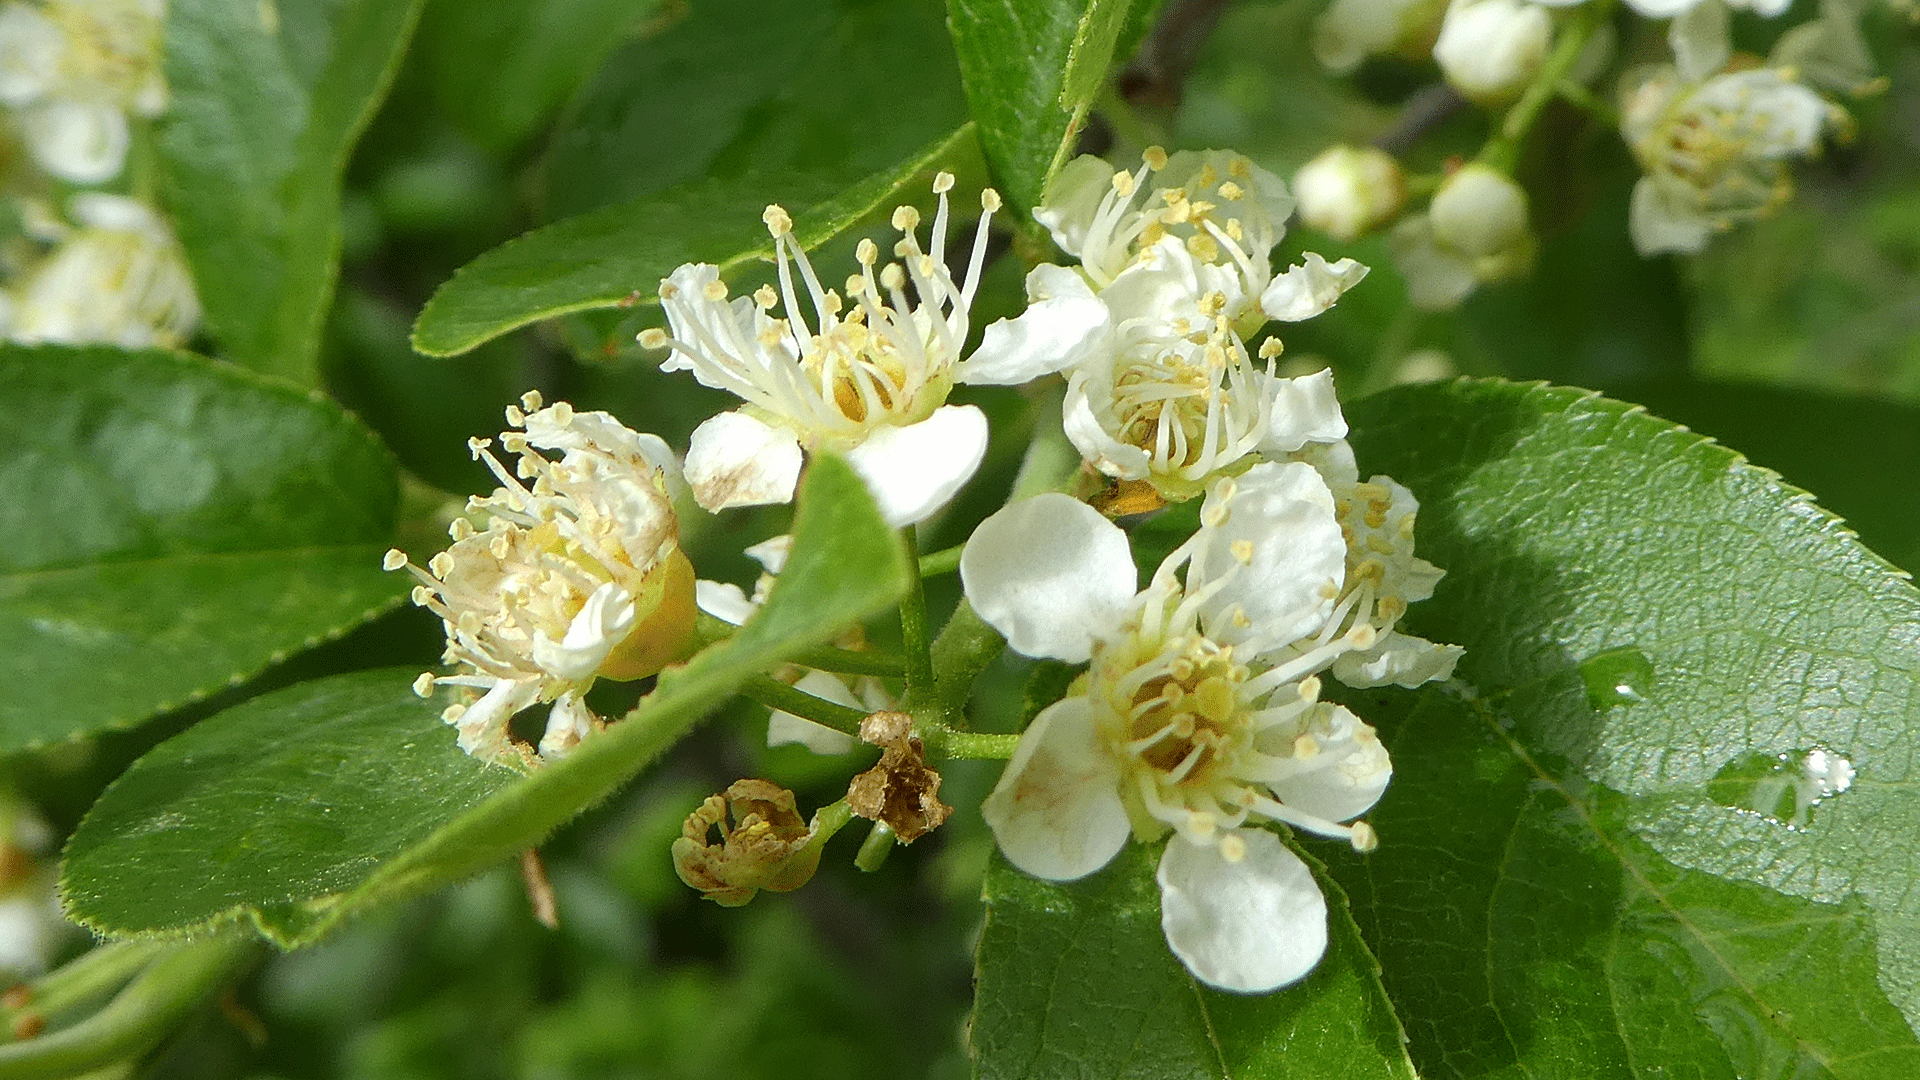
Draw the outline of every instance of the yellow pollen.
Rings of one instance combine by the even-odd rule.
[[[763,213],[763,221],[772,236],[779,237],[792,233],[793,224],[790,215],[781,207],[777,204],[770,204]]]
[[[1001,197],[995,189],[987,188],[982,190],[981,199],[981,204],[984,211],[988,213],[998,212],[1003,206]]]
[[[919,211],[911,206],[904,205],[896,207],[892,215],[891,223],[894,228],[904,232],[909,232],[916,227],[920,219]]]
[[[666,348],[668,344],[668,337],[664,330],[657,328],[649,328],[639,333],[636,340],[643,348],[652,349]]]
[[[718,302],[727,298],[727,289],[724,283],[716,279],[708,282],[702,288],[702,294],[707,301]]]
[[[1219,195],[1225,200],[1236,201],[1244,198],[1244,189],[1238,184],[1231,181],[1220,183],[1218,190]]]
[[[951,190],[956,183],[954,174],[941,170],[934,179],[932,189],[937,194],[943,194]]]
[[[435,681],[431,673],[421,673],[412,684],[412,690],[420,698],[428,698],[433,692]]]
[[[1134,182],[1131,174],[1124,172],[1116,172],[1112,178],[1111,184],[1114,192],[1122,198],[1130,198],[1134,190]]]
[[[1146,147],[1142,154],[1142,160],[1152,170],[1157,172],[1165,168],[1168,163],[1168,156],[1164,148],[1157,145]]]
[[[870,266],[877,261],[878,253],[877,245],[871,238],[863,238],[856,247],[856,260],[863,265]]]
[[[1240,539],[1232,542],[1230,550],[1234,558],[1244,565],[1251,563],[1254,552],[1252,541],[1245,539]]]
[[[757,306],[763,310],[771,310],[778,302],[779,297],[771,285],[763,284],[753,293],[753,298]]]

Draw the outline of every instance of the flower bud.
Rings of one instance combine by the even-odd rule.
[[[1514,97],[1537,73],[1547,53],[1551,35],[1551,22],[1545,9],[1527,0],[1456,0],[1449,8],[1432,53],[1449,82],[1466,96],[1477,101],[1495,103]]]
[[[1530,268],[1535,244],[1530,230],[1526,194],[1512,179],[1491,167],[1475,163],[1461,168],[1444,182],[1432,200],[1430,211],[1436,243],[1469,260],[1478,281],[1491,282],[1518,276]]]
[[[1433,37],[1444,7],[1444,0],[1335,0],[1314,23],[1311,46],[1319,63],[1334,74],[1349,74],[1369,56],[1423,51]]]
[[[684,821],[683,835],[672,843],[672,857],[676,872],[686,884],[722,906],[735,907],[747,903],[759,890],[790,891],[808,882],[817,869],[821,850],[811,843],[814,829],[800,819],[792,792],[767,781],[750,779],[735,782],[723,794],[710,797]],[[709,842],[715,829],[721,834],[719,844]]]
[[[1405,202],[1405,177],[1394,157],[1376,148],[1341,145],[1329,148],[1302,167],[1294,176],[1293,184],[1300,216],[1307,225],[1342,241],[1351,241],[1397,216]]]

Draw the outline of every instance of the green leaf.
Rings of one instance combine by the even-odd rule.
[[[949,22],[965,88],[988,158],[1011,203],[1023,212],[1040,203],[1046,183],[1065,161],[1092,102],[1102,86],[1132,0],[1050,0],[1016,5],[995,0],[948,0]]]
[[[813,174],[780,179],[736,176],[689,185],[615,205],[537,229],[487,253],[461,269],[428,302],[414,328],[413,346],[427,355],[448,356],[465,352],[492,338],[538,320],[578,311],[624,307],[655,299],[658,282],[683,262],[714,262],[725,275],[771,255],[772,247],[761,215],[769,202],[781,201],[794,216],[796,237],[812,249],[862,220],[909,185],[971,151],[975,138],[970,124],[900,162],[849,187]]]
[[[72,918],[111,936],[187,935],[245,917],[285,948],[309,943],[352,912],[462,878],[540,842],[550,831],[623,784],[749,677],[877,612],[902,596],[910,563],[897,534],[885,527],[859,479],[838,459],[816,455],[802,482],[791,556],[764,608],[738,633],[665,674],[635,710],[562,760],[523,777],[462,755],[432,704],[411,695],[412,671],[365,672],[307,683],[249,701],[203,722],[144,756],[105,792],[75,833],[66,853],[61,886]]]
[[[1420,552],[1449,571],[1432,600],[1413,608],[1413,631],[1466,646],[1458,690],[1371,691],[1350,704],[1381,727],[1394,755],[1396,779],[1372,817],[1382,844],[1362,865],[1333,860],[1426,1076],[1731,1076],[1904,1077],[1920,1067],[1920,899],[1910,887],[1920,863],[1920,803],[1914,799],[1920,594],[1807,497],[1729,450],[1630,406],[1570,389],[1465,381],[1388,391],[1351,410],[1363,471],[1393,474],[1421,498]],[[1796,803],[1791,782],[1813,749],[1845,756],[1859,772],[1851,787],[1814,805]]]
[[[658,32],[626,45],[604,65],[570,108],[545,159],[546,211],[552,217],[572,216],[711,176],[755,175],[775,178],[812,174],[843,187],[907,157],[966,122],[966,104],[938,0],[826,0],[801,4],[780,0],[702,0]],[[875,102],[911,102],[913,106],[874,112]]]
[[[194,273],[209,331],[232,361],[310,386],[318,380],[317,355],[321,326],[332,292],[340,252],[340,179],[350,151],[393,77],[423,0],[281,0],[273,4],[241,0],[175,0],[168,12],[165,65],[171,100],[158,143],[165,199]]]
[[[1920,569],[1920,499],[1889,497],[1887,478],[1920,476],[1920,409],[1870,397],[1739,383],[1669,381],[1622,388],[1619,395],[1747,453],[1758,463],[1781,472],[1788,482],[1818,493],[1823,505],[1840,514],[1870,548],[1909,572]]]
[[[505,150],[528,138],[559,109],[593,70],[660,7],[659,0],[593,0],[557,4],[539,0],[489,0],[483,4],[445,3],[428,5],[415,46],[434,82],[434,100],[468,135],[486,147]]]
[[[1399,1027],[1378,979],[1378,969],[1348,915],[1344,895],[1308,857],[1329,899],[1329,953],[1303,982],[1270,994],[1240,997],[1200,986],[1168,950],[1161,930],[1159,889],[1153,877],[1158,851],[1131,842],[1107,868],[1085,880],[1062,884],[1030,878],[996,856],[987,875],[987,917],[977,957],[977,1002],[970,1035],[980,1080],[1067,1076],[1165,1078],[1287,1078],[1339,1080],[1413,1079]]]
[[[12,690],[0,703],[0,753],[128,725],[241,680],[291,652],[342,632],[400,599],[405,583],[379,569],[398,501],[394,463],[379,441],[334,404],[248,373],[183,354],[115,349],[0,348],[0,385],[8,386],[14,431],[0,463],[0,642],[0,676]]]

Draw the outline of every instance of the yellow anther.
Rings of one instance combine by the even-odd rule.
[[[757,306],[763,310],[771,310],[778,302],[778,295],[771,285],[763,284],[753,292],[753,298]]]
[[[1157,172],[1165,168],[1168,163],[1168,156],[1166,151],[1157,144],[1146,148],[1142,154],[1142,160],[1152,170]]]
[[[536,390],[529,390],[521,396],[520,400],[523,407],[529,413],[537,411],[543,406],[543,396]]]
[[[428,567],[429,571],[436,576],[444,577],[453,566],[453,559],[447,552],[443,551],[436,554],[429,560]]]
[[[1354,850],[1359,853],[1368,853],[1378,848],[1379,840],[1376,832],[1368,823],[1361,821],[1353,823],[1350,827],[1350,841]]]
[[[467,706],[455,703],[442,710],[441,717],[443,721],[450,724],[458,722],[467,713]]]
[[[382,566],[384,571],[394,571],[406,567],[408,560],[405,553],[396,548],[387,551],[383,557]]]
[[[1310,760],[1319,754],[1321,749],[1319,742],[1310,734],[1303,733],[1294,740],[1292,750],[1295,759],[1303,761]]]
[[[909,232],[917,226],[920,220],[920,215],[917,209],[908,205],[903,205],[895,208],[891,218],[891,223],[894,228],[903,232]]]
[[[1236,832],[1229,832],[1221,836],[1218,845],[1218,849],[1223,860],[1231,865],[1243,861],[1247,853],[1247,847],[1243,838]]]
[[[659,328],[649,328],[644,330],[637,335],[637,341],[643,348],[652,349],[659,349],[668,347],[668,336],[665,331]]]
[[[999,211],[1003,205],[1002,198],[994,188],[984,188],[981,194],[981,204],[983,211],[990,214]]]
[[[719,280],[715,279],[704,284],[702,288],[702,294],[707,301],[717,302],[725,300],[728,294],[725,284]]]
[[[1122,172],[1117,172],[1112,177],[1111,184],[1113,191],[1123,199],[1131,197],[1135,189],[1133,178],[1130,173]]]
[[[1236,201],[1244,197],[1244,189],[1238,184],[1231,181],[1220,183],[1218,190],[1220,198],[1231,201]]]
[[[883,268],[879,276],[880,284],[890,291],[903,288],[905,280],[905,273],[897,263],[892,263]]]
[[[1248,158],[1235,155],[1229,159],[1228,170],[1229,174],[1237,179],[1244,181],[1251,179],[1251,164]]]
[[[451,539],[457,542],[471,538],[476,533],[472,524],[467,518],[456,518],[449,525],[448,532]]]
[[[508,405],[505,410],[505,418],[509,426],[518,427],[524,425],[526,417],[525,413],[515,405]]]
[[[955,178],[953,173],[942,171],[935,175],[932,188],[935,194],[943,194],[951,190],[955,184]]]
[[[777,204],[770,204],[763,213],[763,221],[772,236],[779,237],[788,235],[792,232],[793,224],[791,217],[784,209]]]
[[[433,674],[422,672],[412,684],[412,690],[420,698],[429,698],[434,689],[435,681]]]
[[[1283,343],[1277,337],[1268,337],[1259,347],[1258,354],[1261,359],[1268,360],[1275,359],[1282,355],[1284,348]]]
[[[1230,550],[1235,559],[1244,564],[1250,564],[1254,553],[1253,543],[1247,539],[1237,539],[1230,544]]]
[[[856,247],[856,258],[859,263],[865,266],[869,266],[877,262],[878,250],[876,243],[870,238],[863,238]]]
[[[1346,637],[1353,648],[1363,650],[1371,648],[1377,640],[1377,632],[1371,624],[1361,623],[1350,630]]]
[[[563,428],[572,424],[575,414],[570,402],[563,401],[555,403],[551,411],[554,421]],[[516,448],[516,452],[525,452]]]

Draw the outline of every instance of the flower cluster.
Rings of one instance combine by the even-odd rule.
[[[1315,23],[1315,51],[1328,70],[1346,75],[1370,56],[1391,55],[1414,61],[1430,58],[1456,93],[1476,104],[1505,112],[1483,150],[1470,161],[1449,160],[1439,175],[1408,178],[1392,155],[1378,149],[1336,145],[1301,168],[1295,179],[1304,221],[1341,240],[1391,226],[1390,246],[1416,308],[1451,309],[1480,285],[1524,275],[1531,267],[1534,245],[1527,195],[1511,176],[1523,140],[1548,99],[1558,95],[1617,126],[1643,173],[1631,199],[1628,232],[1641,255],[1698,251],[1717,233],[1772,212],[1792,194],[1789,161],[1817,154],[1823,136],[1845,131],[1846,114],[1825,95],[1870,93],[1879,85],[1860,25],[1865,4],[1824,3],[1813,18],[1783,31],[1767,58],[1735,55],[1727,32],[1731,9],[1746,9],[1759,19],[1776,20],[1790,8],[1784,0],[1628,0],[1628,7],[1642,18],[1666,20],[1670,63],[1639,64],[1619,73],[1617,117],[1596,91],[1616,53],[1614,22],[1576,0],[1336,0]],[[1407,205],[1422,196],[1431,198],[1426,211]]]
[[[765,570],[752,590],[696,578],[678,543],[675,490],[708,511],[791,501],[807,455],[832,451],[851,463],[892,525],[911,526],[938,512],[972,476],[988,444],[986,413],[946,399],[957,385],[1064,381],[1061,430],[1084,457],[1076,488],[1016,502],[981,523],[957,560],[967,601],[1019,653],[1088,666],[1069,694],[1037,715],[982,810],[1015,866],[1060,881],[1098,870],[1129,838],[1166,845],[1159,872],[1168,942],[1201,980],[1250,993],[1295,981],[1325,948],[1325,905],[1309,871],[1269,823],[1373,847],[1363,814],[1385,790],[1392,764],[1370,725],[1321,695],[1323,674],[1352,686],[1415,685],[1448,676],[1460,651],[1397,630],[1409,603],[1428,597],[1441,572],[1413,554],[1415,498],[1388,477],[1361,482],[1329,372],[1281,377],[1266,322],[1308,319],[1332,305],[1367,269],[1314,254],[1276,275],[1270,260],[1294,201],[1282,181],[1237,153],[1147,151],[1133,172],[1087,156],[1067,164],[1033,215],[1078,264],[1039,264],[1026,278],[1027,309],[973,333],[970,314],[1000,198],[986,189],[970,247],[948,251],[954,176],[936,176],[931,229],[911,205],[894,211],[891,261],[867,238],[840,290],[826,286],[784,209],[768,207],[774,281],[735,297],[712,264],[684,264],[659,284],[667,327],[640,334],[642,344],[668,351],[662,366],[742,399],[693,431],[683,477],[666,445],[601,415],[526,397],[499,444],[520,459],[511,470],[480,440],[472,448],[502,484],[452,524],[452,547],[417,567],[396,550],[386,562],[419,578],[414,600],[443,619],[452,674],[420,676],[420,694],[451,686],[463,696],[444,713],[471,754],[528,767],[563,756],[601,725],[584,700],[595,680],[651,675],[692,649],[696,606],[723,624],[747,624],[787,563],[789,536],[745,548]],[[743,903],[759,890],[795,888],[811,875],[826,837],[854,817],[873,819],[881,843],[909,843],[944,823],[938,740],[927,738],[913,685],[783,666],[755,692],[773,705],[768,741],[845,754],[860,739],[884,750],[878,765],[850,779],[847,796],[804,824],[789,792],[748,780],[696,810],[674,852],[680,876],[720,904]],[[1139,590],[1128,538],[1108,517],[1198,499],[1200,525]],[[537,749],[513,734],[514,714],[551,703]],[[853,630],[833,659],[855,658],[863,644]]]
[[[9,0],[0,6],[0,102],[24,146],[27,168],[8,171],[5,180],[20,231],[0,255],[0,337],[20,343],[109,344],[127,348],[181,345],[199,323],[200,309],[186,259],[164,214],[140,199],[107,191],[77,191],[61,203],[47,191],[70,185],[109,185],[123,174],[135,124],[155,119],[167,106],[167,90],[160,70],[165,0]]]

